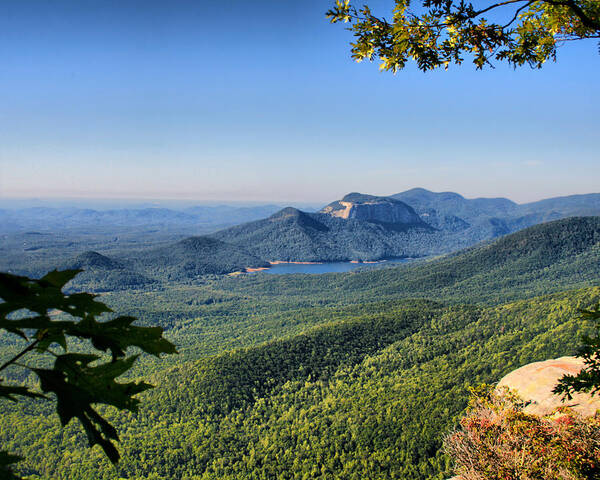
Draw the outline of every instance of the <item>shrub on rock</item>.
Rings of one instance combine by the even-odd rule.
[[[600,415],[585,417],[566,407],[560,407],[551,414],[542,416],[524,412],[526,403],[508,389],[497,391],[487,385],[474,390],[467,413],[461,418],[458,429],[446,437],[444,444],[446,453],[454,459],[456,472],[461,480],[579,480],[600,479]]]

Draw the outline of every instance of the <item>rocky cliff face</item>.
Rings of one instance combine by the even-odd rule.
[[[335,217],[347,219],[354,219],[371,222],[398,224],[420,225],[423,223],[412,207],[400,201],[386,197],[378,197],[354,193],[345,196],[342,200],[336,201],[322,209],[320,213],[328,214]]]

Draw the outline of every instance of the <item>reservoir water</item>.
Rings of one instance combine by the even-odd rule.
[[[408,258],[390,259],[376,263],[362,263],[340,262],[331,262],[315,264],[304,264],[282,263],[272,265],[270,269],[263,270],[259,273],[274,274],[312,274],[335,273],[348,272],[360,268],[375,268],[393,264],[405,263],[414,259]]]

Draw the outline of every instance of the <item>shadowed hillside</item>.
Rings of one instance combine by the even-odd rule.
[[[222,242],[216,239],[204,236],[188,238],[176,243],[155,249],[140,252],[131,259],[137,268],[159,278],[167,280],[176,280],[189,279],[208,274],[223,274],[241,270],[247,267],[258,267],[269,266],[265,261],[249,253],[242,248]]]

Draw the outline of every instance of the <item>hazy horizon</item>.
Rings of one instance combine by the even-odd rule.
[[[211,199],[144,197],[115,198],[103,197],[70,197],[66,196],[60,197],[14,197],[0,196],[0,208],[28,208],[34,206],[47,206],[52,208],[69,207],[94,208],[150,208],[154,207],[169,208],[185,208],[193,206],[231,206],[236,207],[273,205],[280,206],[289,206],[311,208],[318,208],[339,199],[352,192],[348,191],[335,197],[320,199],[279,200],[275,199],[255,200]],[[425,189],[437,193],[457,193],[467,199],[488,198],[506,198],[518,204],[530,203],[551,198],[578,195],[583,195],[600,193],[595,191],[549,196],[543,196],[526,201],[518,201],[507,196],[478,195],[474,196],[465,195],[461,192],[448,190],[442,191],[437,191],[422,187],[412,187]],[[399,190],[383,194],[364,191],[358,191],[361,193],[378,196],[390,196],[406,190]]]

